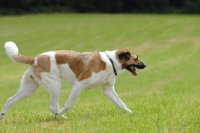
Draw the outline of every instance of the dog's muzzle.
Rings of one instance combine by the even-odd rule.
[[[133,66],[139,69],[143,69],[147,66],[142,62],[139,63],[135,65],[134,63]]]
[[[137,75],[136,70],[135,68],[142,69],[143,69],[147,66],[142,62],[141,62],[137,64],[132,64],[125,67],[125,69],[127,69],[129,71],[135,76]]]

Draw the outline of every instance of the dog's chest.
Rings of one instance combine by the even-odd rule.
[[[114,82],[116,78],[113,73],[113,75],[107,75],[109,74],[105,71],[102,71],[98,73],[92,73],[91,77],[87,79],[80,81],[77,80],[76,82],[78,82],[83,85],[85,89],[90,89],[98,87],[100,87],[111,82],[113,83],[113,80]]]

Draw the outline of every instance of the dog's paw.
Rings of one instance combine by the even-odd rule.
[[[67,119],[67,116],[63,115],[61,115],[58,113],[56,113],[55,116],[56,119],[63,118],[63,119]]]
[[[55,115],[55,119],[59,119],[60,117],[60,116],[57,112]]]
[[[129,113],[134,113],[129,109],[125,110]]]
[[[67,116],[63,115],[60,116],[64,119],[67,119]]]

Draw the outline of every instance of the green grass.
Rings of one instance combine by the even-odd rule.
[[[31,56],[34,56],[46,51],[64,49],[72,49],[76,51],[101,51],[119,49],[128,49],[139,54],[139,58],[147,64],[147,68],[143,70],[137,70],[138,76],[134,77],[128,72],[124,73],[117,78],[115,88],[119,96],[124,102],[135,113],[131,114],[119,111],[102,93],[100,88],[82,92],[75,103],[72,109],[66,113],[68,119],[55,119],[49,109],[49,94],[43,87],[31,96],[20,101],[10,108],[3,120],[0,123],[0,132],[53,132],[65,132],[87,132],[94,133],[98,132],[113,133],[177,133],[200,133],[200,76],[199,72],[200,60],[200,16],[190,15],[137,15],[117,14],[113,15],[107,14],[43,14],[39,15],[6,16],[0,16],[0,42],[1,46],[0,53],[0,108],[2,108],[8,98],[17,92],[22,75],[28,67],[27,65],[13,63],[7,56],[4,51],[3,44],[7,41],[12,40],[19,46],[20,53]],[[71,87],[68,83],[63,82],[62,91],[59,102],[61,108],[68,97]]]

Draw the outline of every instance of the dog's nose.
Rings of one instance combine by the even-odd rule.
[[[141,62],[137,64],[137,68],[139,69],[143,69],[147,66],[142,62]]]
[[[143,63],[145,69],[146,66],[147,65]]]

